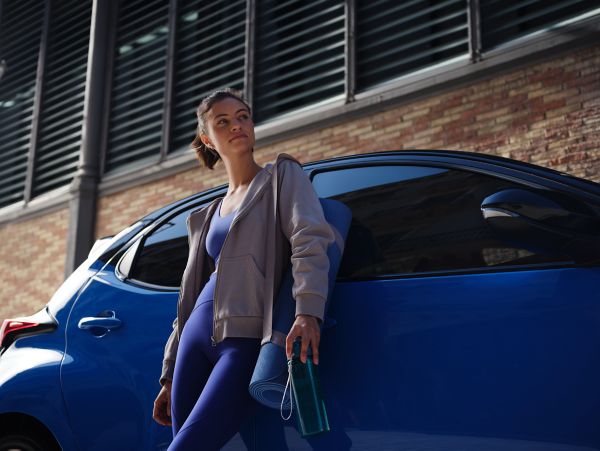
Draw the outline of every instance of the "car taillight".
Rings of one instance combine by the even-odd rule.
[[[0,352],[7,348],[19,337],[27,335],[33,335],[54,330],[58,326],[56,321],[48,312],[44,309],[31,316],[4,320],[0,329]]]

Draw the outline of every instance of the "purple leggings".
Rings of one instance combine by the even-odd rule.
[[[248,387],[260,349],[260,339],[248,338],[227,338],[213,347],[211,342],[213,311],[213,301],[208,301],[196,305],[184,327],[181,335],[174,372],[171,395],[171,418],[174,439],[167,450],[201,450],[206,451],[219,450],[233,437],[246,417],[253,413],[257,404],[249,394]]]

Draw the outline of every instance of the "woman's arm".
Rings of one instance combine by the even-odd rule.
[[[286,353],[291,356],[292,344],[296,337],[302,337],[301,360],[305,362],[308,345],[311,344],[314,363],[318,363],[318,348],[320,337],[319,321],[323,320],[325,306],[329,285],[328,281],[329,263],[327,248],[335,239],[331,227],[325,219],[320,202],[308,177],[298,163],[290,160],[283,160],[279,168],[281,184],[278,202],[282,229],[291,246],[291,256],[293,279],[292,293],[296,303],[296,319],[286,339]]]

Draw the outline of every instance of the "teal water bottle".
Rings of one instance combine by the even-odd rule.
[[[291,384],[295,403],[298,425],[298,430],[303,438],[330,431],[325,405],[322,396],[318,372],[318,366],[313,363],[311,346],[308,349],[306,363],[302,363],[300,359],[301,342],[297,339],[293,345],[293,353],[292,358],[288,363],[291,367]]]

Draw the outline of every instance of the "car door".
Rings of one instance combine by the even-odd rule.
[[[153,402],[160,388],[159,382],[164,346],[176,314],[178,287],[188,254],[188,244],[185,220],[189,214],[189,208],[160,219],[151,232],[132,246],[121,256],[103,268],[82,291],[70,312],[66,332],[67,341],[66,354],[61,370],[62,387],[72,429],[77,435],[80,449],[88,451],[97,450],[152,450],[167,449],[172,437],[170,428],[158,425],[152,418]]]
[[[505,188],[528,187],[534,184],[506,171],[480,171],[468,166],[437,164],[379,164],[343,165],[316,173],[312,181],[319,196],[341,200],[352,209],[353,219],[329,315],[337,324],[323,333],[320,354],[322,381],[328,408],[332,411],[340,445],[346,435],[353,444],[338,449],[517,450],[600,450],[600,298],[596,284],[600,277],[599,266],[580,267],[565,255],[546,255],[510,245],[497,238],[482,218],[481,203],[486,196]]]

